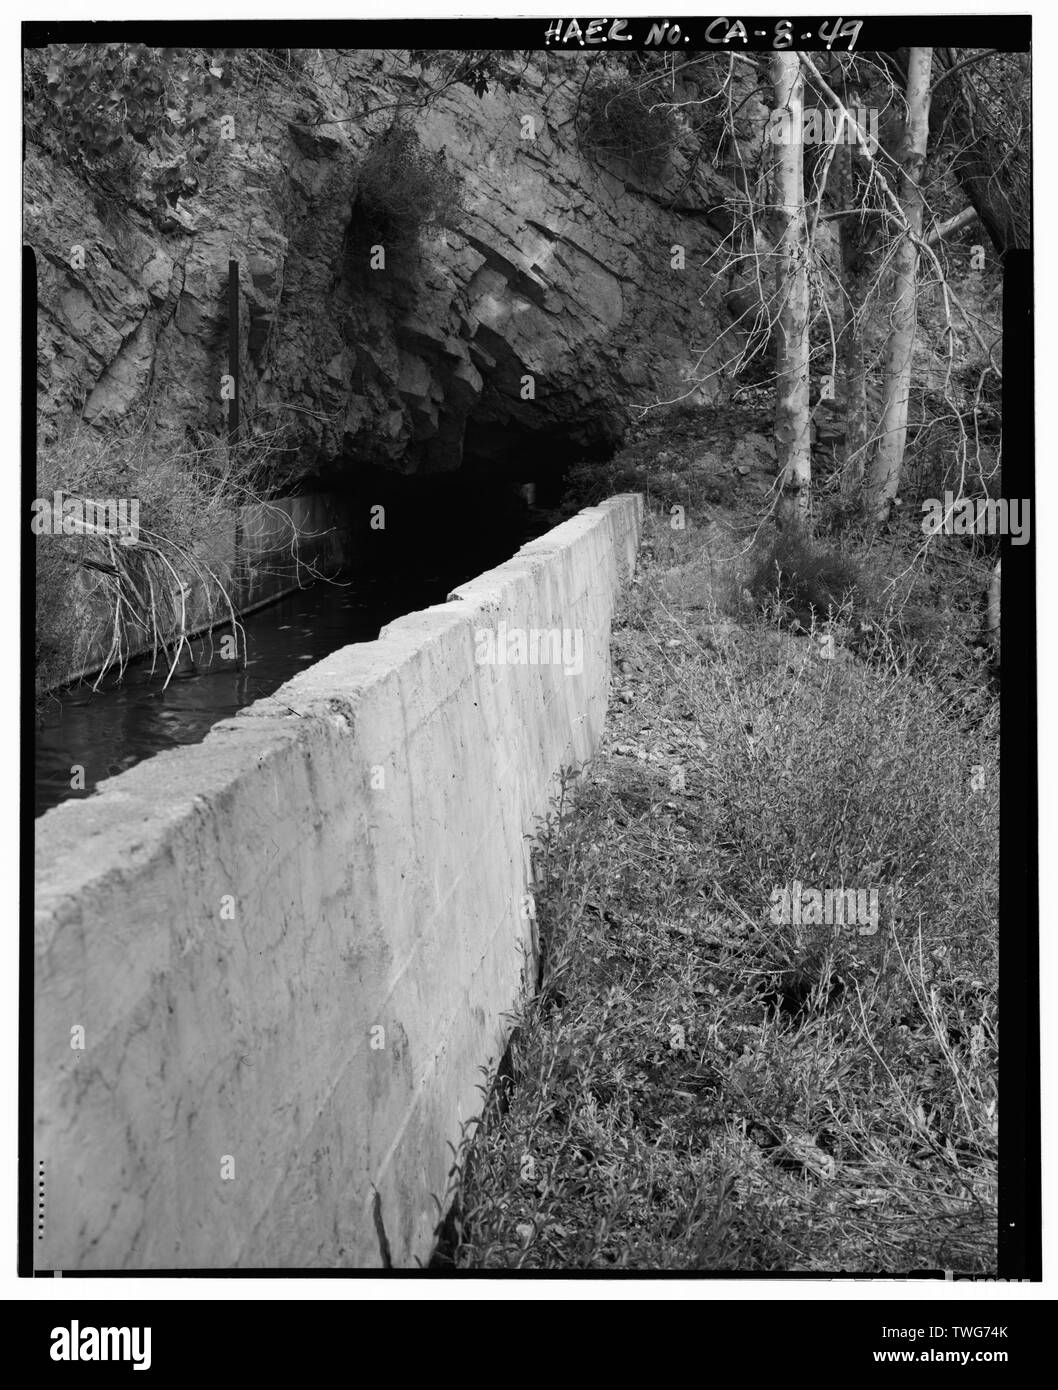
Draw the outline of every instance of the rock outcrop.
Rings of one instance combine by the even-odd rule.
[[[133,198],[125,205],[99,195],[68,165],[30,142],[26,160],[26,239],[37,255],[39,303],[39,401],[44,428],[71,416],[111,430],[143,422],[162,434],[223,433],[227,419],[220,381],[227,369],[228,259],[240,262],[241,410],[248,434],[283,430],[283,481],[291,482],[328,462],[343,470],[364,462],[410,471],[450,471],[466,461],[536,451],[590,449],[617,441],[633,407],[686,395],[720,358],[716,341],[731,319],[715,268],[703,266],[723,236],[728,183],[706,165],[675,154],[668,175],[654,188],[586,158],[575,131],[582,67],[554,57],[529,66],[516,92],[451,89],[414,118],[423,147],[440,151],[463,188],[465,214],[458,230],[425,235],[415,254],[392,255],[384,272],[348,264],[346,242],[363,152],[409,92],[407,70],[391,54],[352,52],[307,54],[296,82],[263,82],[253,108],[218,95],[217,118],[233,113],[235,138],[215,142],[194,188],[161,220]],[[674,247],[684,248],[685,267],[673,268]]]

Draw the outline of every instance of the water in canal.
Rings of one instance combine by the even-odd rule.
[[[66,800],[90,796],[98,783],[165,749],[201,741],[214,724],[273,691],[300,671],[349,643],[375,640],[382,626],[402,615],[443,601],[454,586],[509,557],[525,540],[547,528],[546,514],[507,517],[504,525],[466,525],[459,545],[452,544],[453,518],[434,511],[432,527],[428,508],[418,509],[417,527],[398,549],[381,542],[384,552],[341,582],[317,582],[243,618],[247,660],[241,668],[221,654],[221,632],[193,642],[194,665],[185,659],[164,690],[166,666],[151,675],[149,658],[131,663],[121,681],[108,678],[94,694],[88,684],[72,687],[51,697],[36,732],[36,816]],[[71,789],[72,768],[84,767],[84,789]]]
[[[36,812],[38,816],[65,799],[89,796],[99,782],[166,748],[201,741],[213,724],[274,691],[298,672],[348,643],[375,640],[381,627],[402,614],[444,600],[450,587],[438,579],[395,584],[392,578],[356,579],[342,584],[321,582],[284,598],[244,618],[247,661],[241,669],[220,654],[220,633],[193,642],[194,667],[185,658],[165,690],[165,667],[150,675],[150,659],[131,664],[122,682],[108,681],[93,695],[90,685],[76,686],[53,698],[47,707],[36,740]],[[71,790],[71,768],[83,766],[85,790]]]

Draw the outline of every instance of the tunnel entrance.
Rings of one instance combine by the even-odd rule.
[[[553,525],[550,512],[561,500],[565,467],[554,459],[534,460],[526,456],[505,460],[501,470],[494,461],[471,460],[457,472],[407,475],[359,464],[354,475],[331,486],[348,521],[352,570],[384,580],[395,575],[416,575],[425,585],[440,585],[437,601],[442,601],[452,587],[508,559],[520,546]]]
[[[618,441],[611,431],[599,424],[589,423],[574,431],[532,431],[511,422],[506,423],[480,418],[473,418],[467,422],[464,439],[464,468],[470,475],[491,475],[504,480],[507,486],[534,485],[537,508],[548,510],[557,508],[564,499],[567,471],[575,462],[604,461],[612,458]]]

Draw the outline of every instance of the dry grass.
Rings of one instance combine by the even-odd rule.
[[[139,536],[131,538],[88,525],[71,535],[37,537],[36,681],[39,700],[51,688],[83,670],[102,641],[106,649],[94,685],[110,673],[121,675],[132,656],[145,648],[151,655],[152,673],[162,661],[167,684],[186,648],[191,628],[228,623],[241,650],[244,638],[233,600],[244,557],[236,542],[242,510],[250,505],[274,513],[277,527],[287,529],[292,557],[303,539],[284,512],[267,502],[267,469],[279,441],[274,433],[232,450],[216,437],[165,449],[147,430],[123,436],[105,436],[85,426],[73,425],[43,439],[37,455],[37,496],[50,500],[56,491],[72,499],[120,498],[139,501]]]
[[[482,1123],[464,1151],[464,1175],[439,1259],[462,1269],[643,1269],[895,1273],[923,1267],[994,1273],[996,1242],[996,975],[998,876],[998,728],[994,707],[968,715],[892,648],[865,665],[844,649],[749,618],[725,616],[710,602],[701,533],[650,522],[642,573],[613,636],[619,689],[602,755],[547,821],[538,860],[538,917],[543,950],[541,989],[517,1020],[504,1079],[487,1094]],[[793,884],[879,889],[879,930],[774,923],[772,891]]]

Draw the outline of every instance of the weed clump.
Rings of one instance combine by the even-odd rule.
[[[357,192],[347,238],[347,251],[360,253],[377,244],[389,252],[405,252],[416,246],[424,230],[458,226],[462,212],[462,186],[457,176],[448,168],[443,151],[427,152],[411,126],[397,122],[371,143],[360,166]]]
[[[757,608],[796,631],[827,627],[861,658],[884,665],[893,660],[913,665],[921,672],[958,671],[972,688],[980,674],[972,652],[974,616],[955,607],[911,566],[894,579],[871,567],[868,555],[858,560],[793,533],[781,532],[759,545],[745,585]]]
[[[579,127],[580,140],[585,151],[594,159],[617,159],[627,164],[637,176],[646,179],[659,179],[667,170],[677,143],[679,130],[675,115],[668,106],[651,101],[636,84],[628,80],[610,79],[590,88],[582,99]]]
[[[762,547],[747,583],[748,590],[762,606],[779,606],[807,627],[814,621],[822,622],[851,604],[854,612],[865,613],[874,598],[873,587],[862,568],[850,558],[835,551],[817,547],[791,531],[777,534]]]

